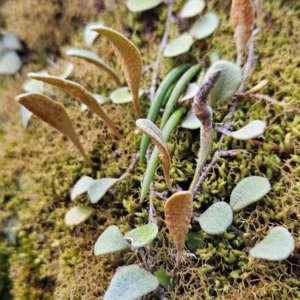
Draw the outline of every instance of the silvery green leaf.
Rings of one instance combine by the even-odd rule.
[[[77,225],[84,222],[86,220],[87,220],[94,211],[94,209],[90,207],[82,205],[74,207],[66,213],[65,218],[65,224],[68,226],[72,226]]]
[[[126,234],[124,238],[130,243],[132,247],[137,248],[143,247],[151,243],[156,237],[158,233],[158,228],[156,224],[154,223],[150,223],[134,229],[130,231]]]
[[[143,269],[137,265],[131,265],[120,268],[113,277],[111,282],[104,296],[104,300],[136,300],[154,290],[158,287],[159,283],[158,279],[153,275],[149,272]]]
[[[210,64],[212,65],[216,62],[220,60],[220,55],[218,51],[216,50],[214,50],[210,52],[209,57]]]
[[[197,117],[195,115],[193,111],[192,107],[191,107],[188,112],[186,116],[184,118],[181,124],[181,127],[189,129],[197,129],[201,127],[201,123]]]
[[[72,63],[68,63],[64,71],[59,77],[63,79],[67,79],[71,74],[72,73],[74,68],[74,64]]]
[[[204,231],[209,234],[215,235],[224,233],[231,224],[233,219],[233,214],[232,210],[229,205],[225,202],[217,202],[209,207],[199,218],[199,222],[202,229]]]
[[[20,58],[16,52],[12,51],[8,51],[8,52],[3,53],[0,58],[0,75],[11,75],[16,73],[22,66],[22,62]]]
[[[21,176],[17,182],[17,186],[19,191],[23,193],[27,193],[34,189],[34,188],[36,185],[36,181],[26,176]]]
[[[194,38],[198,40],[205,38],[211,35],[217,28],[219,24],[219,19],[216,13],[212,12],[209,12],[205,14],[197,21],[196,21],[190,30],[190,35]]]
[[[182,33],[184,34],[179,35],[176,39],[172,40],[166,47],[163,53],[164,56],[167,57],[174,57],[189,51],[194,41],[190,34],[186,33]]]
[[[187,101],[194,98],[196,94],[199,89],[200,86],[196,83],[190,83],[187,88],[185,92],[180,99],[179,102],[180,103]]]
[[[7,237],[10,244],[16,246],[17,244],[17,236],[20,224],[20,222],[18,218],[17,217],[13,217],[9,219],[7,227]]]
[[[72,190],[71,195],[71,200],[73,201],[75,198],[84,193],[87,192],[87,191],[89,187],[95,180],[92,178],[88,176],[83,176],[77,181]]]
[[[111,187],[119,181],[119,179],[111,178],[104,178],[100,179],[94,180],[94,182],[90,185],[88,189],[88,193],[91,203],[97,203],[106,193]]]
[[[124,240],[124,237],[117,226],[113,225],[111,225],[99,236],[94,246],[94,255],[98,256],[116,252],[119,251],[129,248],[129,244]]]
[[[28,93],[43,93],[44,87],[44,82],[41,82],[41,81],[29,78],[23,83],[22,87],[23,91],[27,92]],[[48,75],[48,72],[45,70],[40,70],[42,71],[38,71],[37,74],[44,75]]]
[[[258,176],[251,176],[245,178],[241,180],[233,190],[231,194],[230,201],[230,205],[233,211],[236,212],[253,203],[259,200],[263,197],[269,192],[271,188],[270,183],[266,178]]]
[[[93,94],[93,95],[97,102],[101,105],[109,101],[109,98],[103,96],[99,94]],[[80,107],[81,112],[82,111],[84,111],[88,108],[87,107],[83,102]]]
[[[15,34],[11,32],[12,33],[7,33],[3,35],[2,41],[6,49],[17,51],[19,51],[23,49],[23,48],[22,44],[20,40]]]
[[[263,134],[265,130],[266,126],[266,123],[260,120],[256,120],[251,122],[250,123],[238,130],[230,133],[229,136],[230,136],[236,139],[243,140],[247,140],[255,138]]]
[[[99,34],[97,32],[93,31],[92,31],[89,29],[95,26],[98,26],[105,25],[101,22],[91,22],[86,25],[84,29],[84,41],[87,47],[91,47],[94,41]]]
[[[0,60],[2,56],[2,54],[4,54],[7,50],[5,46],[2,41],[1,36],[0,37]]]
[[[272,261],[278,261],[286,259],[290,255],[294,249],[295,245],[294,239],[290,233],[286,228],[279,226],[271,229],[265,238],[252,248],[249,253],[252,257],[264,259]]]
[[[114,69],[112,68],[106,63],[97,55],[93,52],[88,50],[82,49],[73,48],[67,50],[66,54],[73,57],[77,57],[82,59],[95,65],[105,71],[110,75],[111,75],[119,87],[121,84],[121,82],[118,75]]]
[[[164,1],[162,0],[146,0],[148,1],[142,0],[128,0],[126,5],[128,9],[132,12],[140,12],[151,9],[157,6]]]
[[[219,60],[212,65],[207,72],[206,77],[207,78],[213,70],[219,69],[223,70],[220,75],[210,93],[209,99],[211,108],[212,106],[213,108],[216,103],[220,103],[230,99],[234,95],[238,89],[242,80],[242,72],[240,68],[235,64],[229,61]]]
[[[101,105],[109,101],[109,98],[99,94],[93,94],[93,95],[97,102]]]
[[[114,104],[121,104],[131,102],[133,99],[133,97],[128,88],[129,87],[122,87],[114,91],[110,94],[110,98]],[[139,92],[139,97],[141,97],[144,93],[144,91],[140,89]]]
[[[19,108],[20,113],[21,121],[23,128],[27,128],[28,124],[29,121],[33,114],[33,113],[26,108],[22,105],[20,105]]]
[[[201,13],[203,10],[205,6],[205,1],[203,0],[188,0],[184,5],[182,9],[179,14],[180,17],[183,18],[189,18]]]

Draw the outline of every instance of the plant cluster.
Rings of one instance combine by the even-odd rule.
[[[126,261],[126,265],[116,272],[105,294],[103,299],[136,299],[154,291],[157,296],[162,300],[169,291],[179,293],[175,274],[169,270],[185,269],[187,260],[198,260],[197,256],[205,260],[201,253],[204,237],[212,239],[214,235],[222,235],[230,241],[229,227],[240,238],[240,242],[250,248],[253,244],[247,235],[234,225],[240,223],[238,212],[266,196],[272,187],[266,177],[244,174],[232,191],[229,203],[222,201],[211,203],[204,210],[199,203],[200,186],[205,191],[205,180],[209,175],[209,168],[221,157],[232,159],[241,152],[248,153],[248,149],[233,149],[221,150],[222,142],[205,169],[206,162],[211,155],[217,133],[239,141],[254,140],[264,134],[267,124],[259,119],[254,119],[238,130],[232,131],[232,119],[238,100],[243,97],[252,97],[264,87],[264,81],[246,92],[245,87],[251,66],[253,42],[260,29],[259,24],[254,33],[254,9],[251,1],[232,0],[231,15],[237,54],[237,63],[219,59],[215,52],[211,54],[211,67],[207,71],[199,63],[192,65],[186,63],[175,67],[164,78],[153,97],[148,113],[147,118],[143,118],[139,100],[140,84],[142,73],[142,58],[136,46],[123,35],[116,31],[101,25],[97,25],[91,29],[103,35],[110,41],[124,72],[128,87],[131,93],[136,119],[136,125],[142,133],[139,155],[135,156],[132,164],[125,173],[118,178],[93,178],[85,175],[73,186],[70,199],[74,201],[86,193],[91,203],[94,204],[101,200],[106,194],[118,190],[115,186],[125,180],[127,175],[139,164],[146,167],[139,192],[139,203],[129,205],[149,208],[146,213],[149,217],[148,224],[138,226],[123,235],[119,227],[112,224],[101,233],[94,245],[94,255],[98,256],[123,251],[127,254],[129,249],[135,252],[140,264],[131,264],[134,254]],[[38,117],[62,133],[72,141],[89,165],[95,169],[102,168],[86,154],[65,108],[47,96],[34,92],[18,95],[17,101]],[[175,184],[172,156],[169,142],[174,130],[185,114],[182,128],[200,128],[200,147],[195,168],[190,171],[193,176],[190,186]],[[105,121],[116,138],[123,139],[122,134],[93,94],[77,83],[60,77],[45,74],[29,73],[29,78],[61,88],[78,100]],[[250,257],[276,261],[287,259],[295,248],[294,238],[284,226],[278,226],[270,229],[266,237],[249,250]],[[176,248],[176,264],[173,255],[171,262],[161,261],[152,266],[148,261],[148,257],[152,257],[151,248],[160,248],[166,227]],[[75,226],[85,221],[96,212],[92,206],[79,204],[65,214],[65,225]],[[70,49],[67,54],[85,59],[107,71],[119,86],[121,81],[116,72],[91,51],[80,49]],[[215,110],[231,99],[235,103],[229,114],[228,121],[217,129],[213,125]],[[155,204],[153,199],[155,194],[165,201],[163,213],[165,225],[159,224],[155,216]],[[161,161],[165,183],[153,180]],[[202,231],[189,232],[191,222],[199,224]],[[242,71],[244,51],[249,44],[248,60]],[[187,14],[189,2],[204,2],[189,0],[180,15],[183,19]],[[160,183],[166,192],[161,196],[155,188]],[[164,55],[170,51],[175,48],[173,41],[166,47]],[[204,274],[209,271],[204,262],[198,270]],[[229,263],[237,261],[236,254],[229,255]],[[128,8],[137,7],[135,1],[127,1]],[[234,245],[232,253],[240,250],[240,245]],[[150,139],[155,146],[150,156]],[[258,4],[257,9],[259,20],[262,9]],[[185,241],[190,252],[184,252]],[[153,7],[162,1],[154,1]],[[210,35],[217,27],[212,26]],[[206,16],[201,20],[206,24]],[[128,211],[136,209],[127,207]],[[190,82],[196,78],[196,82]],[[144,202],[148,198],[148,204]]]

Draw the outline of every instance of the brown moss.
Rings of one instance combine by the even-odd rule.
[[[134,115],[131,103],[120,106],[109,103],[103,105],[125,137],[122,141],[116,141],[103,121],[90,112],[80,113],[78,102],[60,90],[48,87],[47,92],[65,105],[84,146],[94,159],[101,162],[101,170],[93,170],[83,162],[71,143],[48,126],[33,118],[27,130],[21,128],[17,106],[13,99],[20,91],[27,72],[39,70],[41,65],[32,63],[23,67],[21,74],[1,79],[0,134],[1,141],[0,156],[0,192],[1,226],[5,226],[9,217],[18,214],[22,228],[19,233],[19,245],[10,252],[10,277],[13,282],[12,293],[15,299],[98,299],[102,297],[116,268],[126,263],[132,253],[115,254],[104,257],[93,257],[93,246],[100,233],[111,224],[117,224],[123,232],[147,222],[148,214],[147,201],[142,208],[138,205],[140,182],[144,173],[144,166],[136,165],[133,171],[95,206],[96,213],[83,224],[71,229],[66,228],[63,221],[64,215],[74,204],[69,201],[70,188],[83,174],[98,178],[106,176],[117,177],[126,171],[139,147],[140,135],[135,132]],[[298,157],[300,152],[299,135],[300,130],[299,105],[299,68],[300,6],[294,2],[284,5],[279,2],[265,1],[264,27],[256,43],[257,59],[249,80],[248,88],[266,78],[269,82],[262,92],[280,101],[285,99],[287,106],[277,106],[265,100],[242,99],[234,115],[234,128],[240,128],[251,120],[262,119],[268,123],[264,138],[244,142],[225,138],[222,149],[247,149],[250,154],[240,153],[233,157],[218,159],[211,175],[203,182],[201,194],[195,197],[195,211],[201,213],[214,202],[228,199],[233,188],[243,178],[250,175],[264,175],[271,181],[272,190],[264,199],[234,215],[234,225],[246,233],[242,237],[231,231],[217,238],[205,234],[204,246],[196,251],[197,258],[186,258],[182,268],[176,268],[171,238],[164,228],[163,201],[153,197],[160,233],[154,244],[147,249],[146,255],[153,269],[166,268],[176,283],[174,291],[167,291],[166,296],[171,299],[284,299],[299,298],[299,257],[296,252],[281,263],[250,259],[247,251],[274,226],[282,225],[290,230],[299,245],[299,188],[300,163]],[[55,1],[45,3],[37,0],[19,2],[12,0],[2,4],[2,13],[7,29],[15,32],[37,53],[64,52],[68,46],[82,47],[82,33],[74,33],[90,20],[104,19],[106,24],[125,33],[130,38],[136,35],[144,65],[151,65],[156,58],[156,54],[164,28],[165,7],[161,5],[153,11],[153,19],[147,23],[155,32],[147,32],[142,15],[128,14],[124,5],[119,2],[122,25],[111,11],[102,11],[95,1]],[[211,50],[218,50],[222,58],[235,61],[236,57],[229,18],[230,3],[211,1],[208,9],[215,8],[222,22],[212,37],[195,43],[190,53],[174,59],[163,59],[159,74],[159,82],[174,65],[184,61],[206,60]],[[169,145],[172,152],[172,179],[182,187],[187,188],[192,178],[196,154],[199,147],[199,132],[177,128],[170,140]],[[80,60],[67,58],[63,55],[60,62],[73,61],[76,67],[71,79],[83,85],[91,91],[107,95],[116,86],[106,73]],[[99,37],[92,49],[120,73],[120,66],[106,40]],[[226,120],[229,102],[218,107],[214,113],[214,123],[219,124]],[[161,168],[155,176],[155,187],[160,193],[166,190]],[[151,86],[151,72],[146,72],[142,81],[142,88]],[[172,24],[170,39],[185,28]],[[149,106],[146,96],[141,102],[145,114]],[[213,150],[217,149],[219,132],[215,131]],[[183,1],[175,1],[174,14],[181,8]],[[190,226],[192,231],[200,231],[197,221]],[[88,203],[87,197],[82,197],[74,203]],[[61,70],[48,68],[49,73],[59,74]],[[152,293],[145,298],[154,299]]]
[[[99,5],[98,1],[91,0],[83,2],[81,1],[48,1],[35,0],[31,1],[23,1],[21,5],[19,1],[5,1],[2,5],[1,10],[2,18],[4,19],[7,30],[14,32],[27,44],[30,50],[40,54],[44,52],[56,53],[59,52],[61,45],[67,43],[74,34],[82,25],[94,20],[104,8],[103,4]]]

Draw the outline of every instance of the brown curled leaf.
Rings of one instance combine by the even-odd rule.
[[[133,101],[136,113],[139,119],[141,115],[139,104],[139,90],[140,82],[142,74],[142,61],[140,53],[136,46],[124,36],[118,32],[112,29],[102,26],[92,27],[91,30],[95,31],[105,36],[112,44],[117,56],[121,63],[122,68],[124,72],[128,86],[133,96]]]
[[[16,97],[17,102],[24,106],[30,111],[37,116],[42,120],[50,125],[59,131],[72,141],[86,161],[92,166],[97,166],[97,163],[95,163],[87,156],[77,135],[70,119],[64,107],[59,103],[55,102],[49,98],[41,94],[35,93],[27,93],[25,94],[21,94]]]
[[[234,40],[236,45],[237,55],[237,65],[241,67],[244,53],[248,42],[251,36],[253,30],[254,14],[254,10],[253,5],[251,0],[233,0],[231,8],[231,19],[232,25],[234,29]]]
[[[182,260],[183,248],[186,236],[188,232],[188,228],[192,217],[193,207],[193,197],[191,191],[182,191],[174,194],[166,201],[164,209],[165,213],[165,217],[166,225],[175,244],[177,251],[177,263],[181,264]]]
[[[165,140],[161,131],[153,122],[147,119],[137,119],[136,124],[141,131],[149,136],[152,141],[157,147],[159,151],[162,162],[163,169],[167,186],[170,191],[173,191],[170,181],[170,173],[171,165],[169,153]]]
[[[66,80],[56,76],[46,75],[34,73],[28,73],[28,76],[32,79],[38,80],[58,87],[63,89],[84,104],[92,111],[104,120],[112,130],[115,135],[121,140],[122,136],[117,130],[113,121],[106,113],[99,104],[93,95],[82,86],[75,82],[68,80]]]

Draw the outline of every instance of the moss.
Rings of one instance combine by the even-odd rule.
[[[5,19],[6,28],[15,32],[26,42],[30,50],[36,52],[35,61],[25,66],[20,74],[0,80],[2,103],[0,110],[1,165],[0,178],[0,198],[1,224],[2,228],[11,216],[18,214],[22,228],[18,235],[18,245],[15,249],[7,248],[5,242],[0,241],[0,261],[5,260],[4,268],[0,270],[1,278],[12,283],[11,293],[14,299],[98,299],[102,297],[116,268],[126,263],[133,253],[127,252],[100,257],[93,257],[93,246],[100,233],[111,224],[117,224],[123,233],[148,221],[149,208],[146,200],[142,206],[138,205],[140,185],[145,169],[145,165],[138,165],[94,207],[97,212],[83,224],[67,229],[63,222],[64,214],[75,204],[70,202],[70,189],[83,174],[94,178],[117,177],[125,173],[139,147],[140,135],[135,132],[134,116],[131,103],[121,106],[108,103],[103,106],[116,122],[118,128],[124,136],[123,140],[117,141],[103,122],[91,112],[80,113],[78,102],[57,88],[50,91],[67,109],[85,147],[93,159],[101,163],[100,170],[94,170],[84,163],[71,144],[57,132],[33,118],[27,131],[21,128],[18,115],[18,108],[12,99],[19,92],[28,71],[39,70],[50,53],[54,54],[55,61],[66,63],[65,55],[57,57],[54,53],[64,53],[68,46],[83,47],[81,27],[90,20],[103,19],[105,24],[121,31],[134,40],[140,48],[145,66],[153,64],[165,26],[166,7],[162,4],[149,13],[131,14],[119,0],[121,21],[116,20],[114,13],[93,1],[64,1],[41,2],[42,1],[6,1],[1,8],[1,23]],[[264,199],[235,215],[233,224],[245,233],[241,236],[231,230],[218,237],[205,235],[203,248],[196,250],[196,258],[186,258],[181,269],[174,265],[174,250],[171,239],[164,226],[163,207],[164,203],[157,195],[153,197],[160,234],[145,254],[153,269],[166,268],[175,282],[175,290],[165,292],[168,299],[284,299],[299,298],[299,255],[295,252],[285,261],[278,263],[251,259],[248,255],[249,249],[275,225],[282,225],[289,229],[299,244],[299,199],[300,187],[298,181],[300,172],[299,149],[300,122],[299,113],[299,68],[300,8],[296,2],[286,5],[272,1],[264,1],[266,15],[264,25],[256,43],[257,59],[247,85],[248,89],[263,79],[268,79],[269,83],[262,92],[280,101],[285,101],[286,106],[276,105],[262,99],[241,99],[233,118],[234,128],[238,129],[252,120],[259,119],[268,122],[264,137],[249,141],[239,141],[226,137],[221,149],[246,149],[250,154],[240,152],[234,157],[218,158],[212,172],[202,185],[201,193],[194,198],[194,210],[199,214],[216,201],[228,201],[231,191],[242,178],[251,175],[264,175],[271,181],[272,190]],[[220,1],[210,1],[208,10],[214,7],[222,22],[212,37],[195,43],[190,52],[174,59],[163,59],[159,72],[158,83],[172,67],[182,62],[200,60],[207,66],[209,51],[217,49],[223,59],[234,61],[236,57],[228,13],[231,5]],[[172,156],[171,181],[186,189],[192,180],[199,143],[199,132],[177,128],[168,143]],[[106,94],[115,87],[113,81],[102,71],[86,63],[74,59],[75,71],[71,78],[91,91]],[[92,49],[120,72],[120,65],[105,39],[99,38]],[[229,103],[224,103],[214,110],[214,123],[219,125],[226,121]],[[163,193],[166,189],[162,171],[159,167],[154,184],[156,191]],[[187,24],[171,24],[170,39],[186,28]],[[145,72],[141,87],[146,88],[151,85],[151,72]],[[146,96],[141,104],[144,115],[150,105]],[[220,134],[215,130],[213,152],[219,147],[217,143]],[[172,12],[178,12],[184,1],[176,1]],[[190,226],[192,231],[200,231],[197,221]],[[74,203],[88,203],[87,197],[82,197]],[[49,69],[53,74],[59,69]],[[150,293],[146,299],[154,299]],[[135,257],[131,261],[140,263]]]
[[[30,50],[39,54],[47,52],[55,53],[60,52],[60,48],[63,44],[67,43],[77,30],[82,28],[82,24],[86,24],[98,18],[99,14],[104,13],[105,8],[104,4],[98,4],[94,1],[88,1],[84,3],[80,1],[57,1],[57,0],[45,2],[40,0],[26,1],[21,4],[17,1],[5,1],[2,5],[1,9],[2,17],[5,22],[7,30],[15,32],[28,46]]]
[[[1,299],[7,300],[11,299],[10,289],[11,289],[12,284],[10,280],[8,275],[9,263],[9,257],[11,256],[12,252],[12,248],[8,248],[6,244],[2,242],[0,244],[0,293]]]

